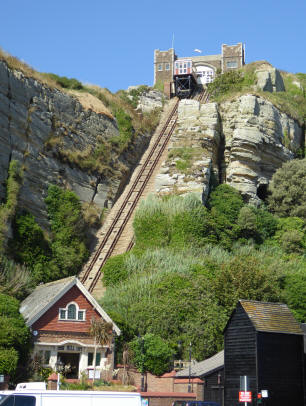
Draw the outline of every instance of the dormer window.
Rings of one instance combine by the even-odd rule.
[[[79,307],[76,303],[72,302],[72,303],[67,304],[66,308],[60,308],[59,311],[59,320],[76,321],[85,321],[85,318],[86,310],[82,309],[79,309]]]

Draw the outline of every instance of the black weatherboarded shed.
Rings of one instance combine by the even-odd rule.
[[[248,375],[250,382],[250,389],[254,399],[252,404],[256,405],[257,393],[263,390],[268,390],[269,397],[265,401],[264,406],[304,406],[304,392],[303,359],[304,355],[303,344],[303,332],[299,324],[285,304],[240,300],[232,314],[224,330],[225,401],[225,406],[237,406],[243,404],[238,401],[240,382],[240,376]]]

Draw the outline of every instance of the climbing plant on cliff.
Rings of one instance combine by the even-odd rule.
[[[22,169],[20,164],[18,161],[12,160],[9,167],[8,174],[6,194],[6,200],[4,204],[0,205],[0,253],[4,251],[6,239],[7,239],[8,226],[9,222],[14,216],[16,211],[18,195],[21,183],[22,183]]]
[[[27,266],[33,277],[35,283],[46,282],[78,273],[88,256],[88,251],[86,247],[86,224],[84,220],[81,203],[78,198],[73,192],[62,189],[54,185],[50,185],[48,189],[48,195],[46,199],[47,210],[50,222],[51,235],[47,236],[36,222],[33,216],[28,213],[18,213],[15,219],[13,228],[14,234],[14,238],[9,245],[9,253],[16,261]]]
[[[52,261],[58,265],[61,274],[56,277],[62,277],[77,273],[88,256],[88,252],[86,245],[85,223],[83,217],[81,204],[78,198],[73,192],[59,188],[58,186],[50,185],[48,189],[48,195],[46,199],[45,198],[53,236],[51,243],[52,257]],[[53,279],[56,279],[54,274]]]

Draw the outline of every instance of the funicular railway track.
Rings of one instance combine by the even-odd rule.
[[[112,221],[99,244],[95,252],[86,267],[79,276],[81,281],[91,293],[93,292],[100,278],[101,274],[100,270],[113,252],[118,241],[139,200],[159,160],[162,155],[175,128],[177,119],[177,113],[179,100],[177,100],[160,132],[150,150],[137,175],[128,190],[124,192],[125,196]],[[130,250],[134,243],[131,239],[126,250]]]
[[[80,280],[91,293],[98,293],[99,288],[97,286],[99,280],[101,276],[101,269],[104,265],[109,257],[118,253],[118,241],[124,237],[123,233],[153,173],[161,157],[167,146],[176,125],[179,100],[178,98],[169,113],[165,122],[148,152],[136,176],[132,177],[131,181],[122,194],[122,196],[113,207],[114,213],[111,212],[109,216],[114,215],[106,226],[102,237],[88,262],[79,276]],[[192,96],[193,99],[203,103],[207,103],[209,95],[205,87]],[[128,251],[133,247],[134,243],[132,236],[130,236],[128,241],[123,250],[119,253]]]

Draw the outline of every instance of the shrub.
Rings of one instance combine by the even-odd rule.
[[[0,371],[2,367],[8,373],[13,373],[16,368],[18,359],[24,362],[28,353],[30,342],[30,333],[19,311],[19,301],[5,294],[0,294]],[[11,367],[8,365],[8,361],[12,363]],[[8,359],[4,359],[7,355]]]
[[[173,358],[174,352],[173,348],[158,336],[149,333],[140,338],[136,338],[128,344],[132,352],[132,361],[139,371],[142,372],[148,371],[155,375],[160,375],[169,370],[170,362]]]
[[[75,90],[79,90],[83,89],[83,86],[81,82],[74,78],[68,78],[64,76],[60,76],[52,73],[45,73],[41,75],[43,75],[48,78],[49,78],[55,82],[55,83],[63,88]]]
[[[270,195],[268,199],[269,203],[269,207],[271,211],[281,217],[296,216],[306,220],[306,159],[301,160],[294,160],[287,162],[275,172],[269,186]]]
[[[10,375],[14,374],[15,371],[17,367],[18,359],[18,355],[17,351],[13,348],[1,348],[0,346],[0,374],[6,374]]]

